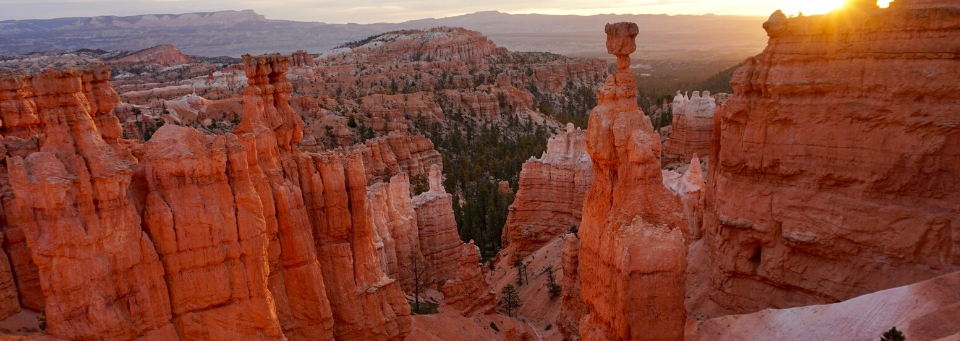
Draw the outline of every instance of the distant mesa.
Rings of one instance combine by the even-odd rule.
[[[145,63],[152,63],[172,65],[183,64],[192,62],[192,58],[182,53],[176,46],[165,44],[138,51],[111,61],[112,63],[123,64],[130,63],[134,64]]]

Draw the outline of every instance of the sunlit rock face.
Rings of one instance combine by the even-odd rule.
[[[580,242],[579,259],[582,297],[588,308],[587,313],[580,321],[579,332],[583,340],[626,340],[630,339],[683,340],[686,312],[684,307],[686,250],[682,228],[686,223],[680,198],[663,185],[660,160],[661,148],[659,136],[636,103],[636,78],[629,68],[629,54],[635,51],[636,23],[615,23],[606,26],[608,52],[617,56],[617,70],[599,91],[599,104],[591,113],[585,144],[593,162],[594,181],[584,201],[583,220],[579,230]]]
[[[710,145],[713,135],[713,118],[716,107],[716,100],[710,96],[710,91],[704,91],[702,95],[699,91],[694,91],[692,96],[682,95],[678,92],[671,105],[673,117],[670,136],[664,145],[663,155],[665,162],[687,162],[696,155],[710,155]]]
[[[305,153],[294,147],[302,138],[303,123],[288,104],[291,88],[284,75],[289,60],[283,56],[244,57],[248,86],[244,91],[244,116],[231,135],[205,135],[193,129],[171,125],[163,126],[147,144],[119,139],[120,124],[112,112],[119,99],[107,82],[110,70],[101,64],[77,69],[51,69],[32,76],[8,73],[0,74],[0,113],[6,162],[0,170],[5,246],[13,269],[0,269],[0,314],[8,315],[18,310],[17,295],[27,308],[47,311],[47,335],[70,340],[359,340],[403,340],[410,330],[410,309],[395,281],[384,275],[367,206],[367,176],[360,152]]]
[[[825,15],[788,18],[778,11],[763,25],[771,39],[764,53],[747,60],[731,79],[736,94],[719,108],[708,176],[704,241],[711,251],[706,258],[714,262],[710,298],[717,308],[705,314],[747,313],[763,309],[836,302],[883,289],[908,284],[960,269],[960,140],[960,82],[960,60],[955,58],[960,34],[960,14],[957,2],[896,0],[886,9],[877,9],[873,1]]]

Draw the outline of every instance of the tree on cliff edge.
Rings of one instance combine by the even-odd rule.
[[[522,303],[519,297],[519,293],[513,285],[508,284],[502,288],[502,296],[500,300],[499,305],[503,308],[507,310],[508,316],[512,317],[512,310],[520,307]]]

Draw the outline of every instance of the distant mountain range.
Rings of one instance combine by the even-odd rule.
[[[542,51],[581,56],[605,56],[603,27],[606,23],[622,21],[636,22],[640,28],[637,59],[670,59],[739,60],[758,53],[765,47],[767,38],[762,26],[765,18],[757,17],[704,15],[700,16],[636,15],[596,15],[590,16],[523,14],[509,14],[492,11],[435,19],[422,19],[399,23],[353,24],[334,24],[267,19],[251,10],[171,15],[108,16],[35,20],[18,20],[0,21],[0,55],[41,51],[71,51],[84,48],[110,50],[140,50],[163,44],[173,44],[189,55],[214,56],[238,56],[243,54],[288,53],[302,49],[313,53],[324,52],[338,45],[388,31],[446,26],[462,27],[483,33],[500,46],[516,51]]]

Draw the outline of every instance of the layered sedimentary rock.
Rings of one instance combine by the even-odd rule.
[[[750,314],[720,317],[700,322],[690,340],[876,340],[893,326],[902,331],[907,340],[960,340],[960,326],[956,322],[960,305],[960,272],[955,272],[918,283],[868,294],[838,303],[777,310],[770,309]]]
[[[713,139],[713,118],[716,107],[716,100],[710,96],[710,91],[704,91],[701,97],[700,91],[694,91],[691,98],[678,92],[671,105],[673,117],[670,136],[664,145],[663,152],[664,162],[686,162],[692,158],[694,154],[709,155],[710,149],[710,143]]]
[[[416,44],[409,44],[409,40],[419,38],[402,31],[397,31],[385,33],[367,41],[375,40],[379,44],[367,44],[348,53],[347,59],[353,53],[368,53],[368,50],[377,52],[381,59],[371,61],[383,63],[406,61],[442,61],[447,62],[470,63],[478,62],[491,55],[509,55],[509,52],[502,48],[498,48],[493,42],[478,32],[459,28],[438,27],[423,32],[431,36],[429,40],[423,41],[422,39]]]
[[[421,251],[425,260],[429,263],[433,280],[439,283],[443,283],[447,280],[456,278],[460,263],[459,259],[460,255],[459,248],[463,244],[459,237],[453,210],[452,195],[446,192],[442,184],[442,173],[439,165],[434,165],[430,168],[429,179],[430,190],[417,196],[413,199],[419,233]]]
[[[89,98],[84,95],[84,78],[91,79],[97,70],[82,71],[67,69],[45,71],[33,77],[20,75],[4,75],[3,134],[12,136],[6,139],[9,182],[16,203],[7,214],[7,226],[18,226],[24,235],[32,261],[36,266],[47,318],[47,334],[64,339],[87,340],[127,340],[140,339],[177,340],[178,336],[170,319],[171,309],[163,268],[149,236],[140,227],[141,219],[128,195],[134,166],[104,141],[93,118],[93,102],[97,107],[117,104],[117,96],[103,80]],[[18,148],[21,140],[16,137],[35,141],[35,147]]]
[[[663,170],[663,181],[664,185],[675,193],[680,196],[683,204],[683,211],[688,223],[684,230],[688,243],[694,240],[700,239],[702,235],[701,229],[705,207],[705,184],[699,158],[694,154],[687,169],[682,175],[670,170]]]
[[[142,50],[116,60],[112,63],[124,64],[125,63],[155,63],[169,65],[173,65],[189,63],[193,60],[190,57],[184,54],[173,45],[165,44]]]
[[[638,30],[635,23],[615,23],[606,26],[608,52],[617,56],[617,70],[599,91],[599,104],[591,113],[585,144],[593,163],[594,181],[585,199],[583,220],[579,230],[581,293],[589,311],[580,321],[580,334],[583,340],[682,340],[686,314],[684,306],[686,250],[682,228],[686,223],[680,199],[663,185],[660,164],[661,147],[659,138],[650,121],[636,104],[636,77],[630,70],[629,54],[636,50],[635,40]]]
[[[292,54],[290,60],[292,67],[312,67],[314,62],[313,60],[313,56],[306,51],[302,50],[298,50]]]
[[[400,173],[390,178],[389,183],[378,183],[368,188],[367,198],[369,215],[376,234],[376,245],[379,251],[382,265],[387,276],[397,279],[400,286],[406,293],[414,290],[413,274],[410,269],[411,261],[410,257],[423,257],[420,247],[419,230],[417,223],[417,217],[410,194],[409,176],[405,173]]]
[[[235,135],[207,136],[191,128],[169,125],[161,128],[145,146],[141,160],[143,183],[147,189],[143,203],[143,228],[150,235],[164,266],[174,322],[182,340],[240,339],[263,340],[283,340],[284,336],[276,316],[262,313],[271,311],[275,301],[268,288],[268,230],[262,215],[262,203],[251,180],[245,149]]]
[[[0,81],[0,113],[6,163],[0,174],[4,212],[3,231],[22,239],[9,239],[4,247],[14,256],[13,270],[24,305],[47,310],[47,335],[69,340],[334,340],[402,340],[410,330],[409,307],[395,281],[385,275],[378,256],[373,227],[367,210],[367,176],[360,153],[305,153],[294,148],[302,137],[303,124],[287,103],[292,89],[284,77],[288,59],[279,56],[247,57],[243,60],[250,85],[245,89],[243,120],[230,135],[208,136],[189,128],[166,125],[145,145],[120,139],[117,118],[108,115],[119,100],[107,82],[110,71],[99,64],[83,69],[47,70],[35,76],[4,74]],[[6,314],[10,287],[0,271],[0,306]]]
[[[444,297],[444,305],[454,308],[464,316],[468,316],[493,312],[495,305],[495,296],[491,294],[490,287],[485,278],[484,271],[480,264],[480,249],[472,242],[461,244],[458,251],[459,268],[452,278],[443,283],[442,290]]]
[[[888,9],[877,9],[875,1],[823,15],[788,18],[778,11],[763,25],[771,39],[764,53],[747,60],[731,79],[736,94],[718,110],[707,184],[706,238],[714,264],[712,301],[727,312],[746,313],[763,309],[835,302],[878,290],[908,284],[960,269],[960,120],[955,110],[960,102],[960,61],[956,47],[960,37],[960,6],[951,1],[895,0]]]
[[[564,236],[564,242],[562,250],[562,266],[563,276],[560,282],[562,294],[562,307],[557,323],[557,327],[565,339],[573,341],[580,341],[579,326],[579,321],[587,312],[587,307],[582,298],[580,282],[580,263],[579,259],[580,245],[580,238],[575,234],[572,233]]]
[[[548,141],[547,149],[539,159],[532,158],[524,163],[519,176],[519,189],[510,210],[503,232],[503,244],[509,255],[516,257],[523,258],[541,247],[550,240],[579,225],[582,217],[584,198],[593,180],[593,169],[585,144],[586,131],[575,129],[572,124],[568,124],[566,132],[559,133]]]
[[[291,88],[284,75],[288,68],[287,59],[281,56],[253,57],[246,56],[244,60],[249,86],[245,91],[243,122],[233,130],[249,149],[258,150],[252,158],[248,152],[249,162],[258,164],[262,172],[261,198],[276,198],[270,207],[276,219],[267,219],[268,231],[278,231],[270,247],[280,253],[271,252],[271,290],[277,298],[279,315],[285,330],[310,339],[315,332],[324,333],[331,324],[323,301],[328,300],[332,316],[333,336],[340,340],[400,340],[409,330],[409,308],[395,282],[384,275],[374,242],[374,233],[366,208],[366,175],[360,155],[355,152],[345,155],[337,153],[314,154],[301,152],[294,147],[302,138],[303,123],[288,104]]]
[[[405,132],[392,132],[387,136],[373,139],[363,143],[363,157],[365,168],[370,179],[381,177],[389,177],[398,172],[405,172],[408,176],[413,177],[418,175],[427,176],[432,165],[442,165],[441,155],[435,150],[432,141],[421,135],[411,135]]]
[[[452,196],[445,191],[441,183],[442,177],[440,165],[431,165],[429,178],[430,190],[411,199],[409,177],[405,172],[392,177],[389,183],[377,183],[367,188],[368,214],[374,228],[376,245],[380,261],[388,276],[398,280],[401,288],[408,292],[414,292],[414,283],[410,257],[422,257],[429,265],[429,277],[444,294],[444,304],[453,308],[465,316],[490,312],[494,306],[494,299],[480,264],[479,248],[471,242],[466,244],[460,240],[454,218]]]

